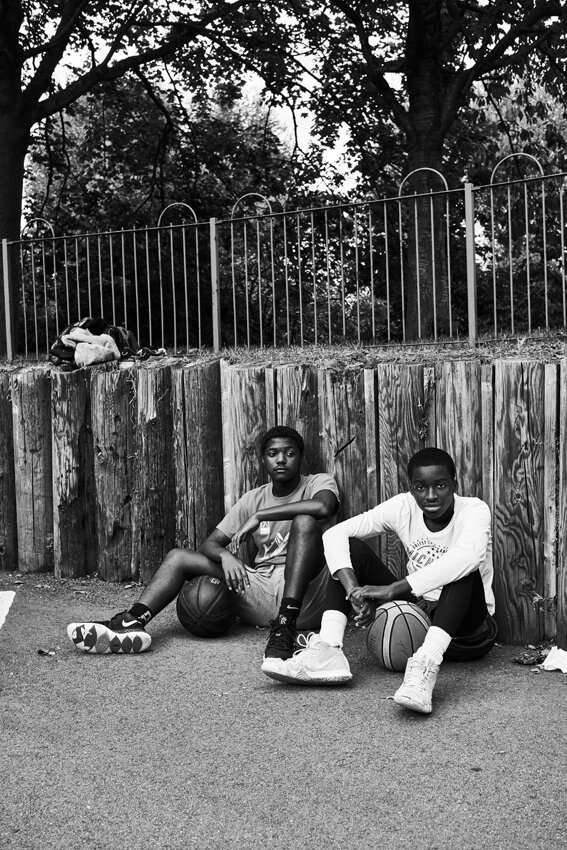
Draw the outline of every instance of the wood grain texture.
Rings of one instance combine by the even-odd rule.
[[[557,624],[556,619],[557,577],[556,571],[557,559],[557,522],[558,514],[557,491],[558,461],[558,412],[559,366],[555,363],[547,363],[544,367],[544,425],[543,458],[543,599],[541,604],[544,621],[544,638],[555,638]]]
[[[556,593],[556,638],[558,647],[567,651],[567,359],[563,359],[560,364],[559,377],[559,454],[558,487],[559,498],[558,507],[558,541],[557,564]]]
[[[322,471],[321,446],[319,431],[318,376],[316,370],[304,365],[279,366],[275,371],[276,377],[276,402],[275,423],[295,428],[303,437],[305,445],[305,452],[302,469],[305,474],[314,473]]]
[[[173,431],[174,436],[176,541],[178,546],[195,550],[204,540],[222,518],[224,509],[223,464],[220,375],[220,365],[217,361],[209,363],[196,363],[174,369],[172,373]]]
[[[222,418],[224,495],[225,511],[226,513],[244,492],[267,481],[260,455],[259,442],[266,429],[266,393],[264,367],[232,367],[223,361],[221,365],[221,398]]]
[[[53,571],[53,520],[51,406],[51,383],[49,367],[34,366],[12,373],[11,384],[15,482],[15,491],[17,510],[18,568],[23,573]]]
[[[424,406],[423,391],[423,367],[414,365],[380,364],[377,368],[378,394],[378,415],[380,466],[380,492],[382,501],[409,489],[407,465],[413,454],[423,447]],[[395,534],[383,534],[381,538],[381,550],[383,559],[398,578],[405,576],[406,553]]]
[[[54,569],[56,577],[80,577],[94,573],[97,565],[96,548],[93,448],[90,421],[90,372],[86,369],[69,372],[63,372],[53,369],[51,379],[52,431],[54,563]]]
[[[145,583],[151,579],[167,553],[175,544],[175,494],[173,464],[173,437],[171,391],[171,365],[161,360],[142,365],[133,371],[135,400],[135,413],[133,471],[132,518],[132,574]]]
[[[494,369],[492,364],[481,364],[481,441],[482,453],[481,460],[482,482],[481,498],[487,503],[494,519]]]
[[[366,428],[366,459],[367,509],[375,506],[380,500],[380,464],[378,418],[378,388],[376,370],[372,369],[365,369],[363,374],[364,384],[364,397]]]
[[[437,436],[436,445],[448,452],[454,458],[457,473],[458,491],[460,495],[482,497],[482,457],[481,420],[480,367],[478,361],[450,361],[438,365],[436,369],[436,408]]]
[[[0,369],[0,571],[17,571],[18,553],[16,503],[13,436],[11,385],[11,371]]]
[[[91,424],[93,436],[94,468],[96,503],[98,573],[103,580],[117,582],[124,581],[135,577],[132,570],[132,529],[133,461],[134,448],[133,425],[136,415],[133,369],[100,368],[91,371]]]
[[[436,380],[435,367],[431,366],[423,366],[423,386],[422,401],[420,407],[420,447],[423,448],[436,445],[437,424],[437,417],[438,413],[436,401],[437,395],[437,385]]]
[[[362,372],[352,372],[341,374],[320,371],[318,376],[319,392],[319,416],[321,436],[322,469],[335,477],[340,490],[341,500],[339,519],[347,518],[366,510],[367,502],[366,463],[366,433],[364,380]]]
[[[277,393],[276,380],[276,369],[272,367],[266,367],[264,370],[265,384],[266,411],[266,429],[270,429],[278,423],[276,405],[276,397]]]
[[[540,363],[516,361],[496,361],[495,366],[495,456],[498,460],[495,466],[494,553],[496,612],[501,639],[509,643],[537,643],[545,636],[544,620],[539,602],[544,592],[543,510],[544,410],[544,365]]]

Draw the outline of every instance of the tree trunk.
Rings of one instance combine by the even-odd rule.
[[[443,182],[432,170],[441,172],[443,144],[444,137],[441,121],[444,87],[442,78],[441,29],[441,2],[423,2],[412,0],[409,4],[409,19],[406,49],[407,63],[406,71],[411,129],[408,140],[408,174],[417,169],[429,169],[421,171],[405,184],[402,194],[417,194],[440,191],[444,188]],[[406,338],[427,337],[447,332],[449,327],[447,281],[445,198],[440,196],[412,201],[405,207],[407,226],[407,249],[405,273]]]
[[[0,3],[0,173],[2,177],[2,189],[0,193],[0,240],[18,240],[20,235],[24,162],[30,138],[30,121],[27,115],[21,90],[21,75],[22,61],[18,35],[22,19],[21,7],[18,2]],[[11,318],[14,330],[19,297],[19,270],[17,262],[13,262],[9,285]],[[2,276],[0,280],[0,355],[6,352],[4,281]]]

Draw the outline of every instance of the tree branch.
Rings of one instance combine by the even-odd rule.
[[[208,25],[244,4],[247,0],[237,0],[229,6],[224,5],[208,13],[199,21],[183,22],[172,27],[169,36],[162,39],[159,46],[140,51],[109,64],[119,45],[119,39],[136,24],[135,16],[136,0],[132,4],[112,40],[104,60],[96,65],[63,89],[42,100],[41,95],[48,90],[54,71],[62,57],[82,11],[88,0],[70,0],[66,6],[58,28],[59,37],[54,39],[54,45],[43,58],[35,74],[23,93],[23,101],[30,125],[64,108],[101,82],[116,79],[128,71],[171,55],[200,36],[211,38],[217,34],[208,29]]]
[[[543,2],[530,9],[516,25],[509,28],[498,42],[470,68],[462,72],[455,74],[447,90],[441,118],[442,130],[446,132],[456,115],[464,93],[472,88],[473,83],[494,71],[521,65],[526,56],[542,45],[556,29],[555,23],[543,28],[537,28],[540,22],[550,17],[559,17],[564,21],[567,15],[563,5],[555,0]],[[486,31],[482,44],[484,49],[489,35]],[[497,10],[492,9],[492,14],[497,16]],[[525,44],[518,43],[525,38]],[[502,6],[510,5],[502,2]],[[471,4],[466,4],[469,9]],[[480,11],[474,7],[474,11]]]
[[[343,0],[333,0],[332,5],[339,9],[354,26],[361,48],[362,53],[368,72],[369,79],[375,90],[378,100],[388,108],[397,124],[407,135],[411,134],[412,130],[406,109],[399,101],[394,90],[389,84],[384,74],[383,66],[379,63],[374,55],[362,17],[359,12]]]

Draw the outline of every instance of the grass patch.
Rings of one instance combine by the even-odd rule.
[[[233,365],[274,367],[281,365],[309,365],[317,368],[347,371],[374,367],[381,363],[419,364],[432,366],[441,361],[476,360],[482,363],[490,363],[500,359],[518,359],[545,362],[555,362],[567,356],[567,333],[542,332],[537,335],[479,339],[475,347],[469,346],[468,341],[443,339],[433,342],[394,343],[379,345],[348,343],[328,345],[317,344],[256,348],[239,347],[222,349],[219,353],[207,349],[193,349],[175,354],[171,351],[167,351],[168,362],[207,362],[221,358]],[[39,363],[46,364],[46,359],[17,357],[13,362],[0,358],[0,368],[14,369]]]

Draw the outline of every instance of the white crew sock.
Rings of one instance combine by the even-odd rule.
[[[323,614],[321,624],[321,629],[319,634],[320,640],[331,646],[342,647],[344,634],[347,623],[347,616],[340,611],[334,610],[326,610]]]
[[[444,654],[452,639],[451,635],[439,627],[431,626],[427,632],[426,636],[423,643],[414,656],[424,661],[428,660],[437,665],[441,664]]]

